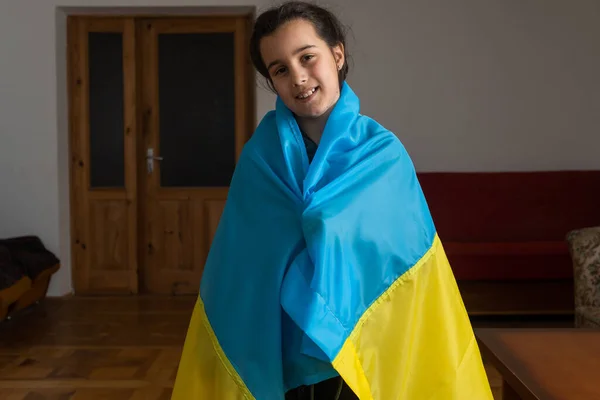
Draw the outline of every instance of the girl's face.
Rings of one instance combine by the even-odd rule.
[[[276,91],[288,108],[299,117],[317,118],[325,114],[335,105],[340,95],[338,72],[344,63],[344,51],[341,45],[336,46],[332,49],[326,42],[319,37],[311,23],[303,19],[298,19],[286,23],[280,27],[272,34],[263,38],[260,44],[261,54],[267,68]]]

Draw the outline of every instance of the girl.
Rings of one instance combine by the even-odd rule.
[[[276,109],[266,114],[240,156],[230,187],[228,198],[204,270],[199,295],[191,320],[173,392],[173,399],[333,400],[337,398],[366,400],[425,399],[438,400],[493,399],[467,314],[408,154],[396,136],[371,118],[361,115],[358,99],[345,80],[348,72],[346,46],[342,25],[329,11],[308,3],[291,2],[264,12],[256,21],[250,45],[252,61],[277,95]]]
[[[269,86],[292,112],[301,132],[309,162],[313,160],[328,117],[340,96],[340,92],[349,70],[347,59],[346,40],[343,27],[337,17],[324,8],[306,2],[291,2],[264,12],[256,21],[250,43],[250,55],[256,69],[266,79]],[[326,380],[315,385],[303,386],[293,389],[286,394],[286,400],[337,399],[343,394],[343,399],[357,399],[341,378],[337,377]]]
[[[327,118],[340,96],[340,91],[348,73],[348,67],[344,32],[340,23],[334,15],[322,8],[306,3],[292,2],[263,13],[256,22],[250,45],[251,58],[258,72],[265,77],[270,86],[292,112],[302,133],[308,141],[309,157],[314,156],[315,147],[320,140]]]

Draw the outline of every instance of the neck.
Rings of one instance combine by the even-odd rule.
[[[327,121],[332,109],[330,109],[324,114],[320,116],[315,118],[303,117],[295,116],[299,127],[302,132],[317,144],[319,144]]]

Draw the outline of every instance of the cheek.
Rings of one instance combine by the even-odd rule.
[[[338,86],[338,72],[335,66],[325,62],[320,62],[319,64],[315,65],[312,72],[315,77],[320,80],[321,85],[325,85],[331,89],[334,86]]]
[[[294,96],[293,92],[290,87],[289,83],[284,79],[280,79],[276,82],[274,82],[274,87],[276,91],[278,96],[284,101],[284,103],[290,107],[294,104]]]
[[[288,93],[288,89],[286,84],[285,83],[284,79],[278,78],[280,79],[273,80],[273,85],[278,95],[283,97],[284,96]]]

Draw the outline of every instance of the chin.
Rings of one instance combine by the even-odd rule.
[[[326,113],[325,109],[324,111],[320,111],[308,112],[304,110],[305,111],[301,111],[294,113],[297,115],[301,117],[306,118],[315,119],[320,117],[324,115]]]
[[[297,107],[291,108],[297,116],[305,118],[309,118],[313,119],[321,117],[328,113],[329,107],[324,106],[320,105],[316,105],[312,107]]]

